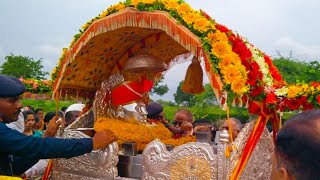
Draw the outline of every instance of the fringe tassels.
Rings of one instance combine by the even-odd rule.
[[[203,72],[201,67],[200,62],[197,58],[194,58],[189,66],[187,70],[186,76],[182,87],[182,91],[186,93],[193,94],[199,94],[203,92],[204,92],[203,81]]]

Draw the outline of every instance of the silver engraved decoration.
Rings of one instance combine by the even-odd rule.
[[[67,128],[66,126],[66,130],[70,129],[85,128],[92,128],[94,124],[94,114],[92,110],[89,111],[82,115],[77,118],[76,119],[75,121],[71,123]]]
[[[170,152],[166,150],[166,146],[159,140],[155,140],[146,146],[145,150],[143,152],[142,158],[143,171],[144,171],[142,179],[150,180],[161,179],[216,179],[217,170],[216,165],[216,157],[213,153],[211,146],[207,143],[189,143],[179,146],[175,148]]]
[[[247,180],[265,180],[271,178],[271,158],[274,146],[272,140],[272,135],[271,137],[266,127],[265,128],[247,163],[247,164],[242,173],[240,179]],[[254,121],[245,125],[245,126],[241,131],[236,139],[234,143],[237,147],[237,151],[231,154],[229,174],[231,175],[236,166],[239,161],[243,151],[245,144],[251,133],[255,125],[255,121]]]
[[[142,162],[143,170],[143,179],[149,180],[162,179],[210,179],[225,180],[229,179],[232,173],[240,159],[247,140],[254,126],[255,121],[246,125],[239,134],[234,143],[238,149],[230,154],[230,158],[227,158],[225,153],[228,145],[229,145],[227,141],[218,143],[216,153],[214,153],[214,147],[206,143],[190,143],[179,146],[168,152],[162,142],[158,140],[156,140],[147,145],[143,153],[143,158]],[[240,178],[244,180],[266,180],[271,178],[271,157],[273,149],[273,145],[271,137],[266,128],[265,128],[255,148],[252,153],[246,166]]]
[[[116,167],[118,160],[118,146],[116,142],[110,144],[106,149],[97,151],[93,151],[90,153],[80,156],[68,159],[53,159],[52,179],[57,180],[91,180],[96,179],[94,180],[107,179],[113,179],[118,176],[118,171]],[[88,138],[89,136],[79,131],[70,130],[66,130],[63,134],[62,138]]]

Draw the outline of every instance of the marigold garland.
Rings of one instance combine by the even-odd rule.
[[[146,125],[134,123],[128,121],[111,118],[98,118],[94,126],[94,130],[98,132],[102,130],[112,130],[118,139],[117,142],[120,149],[124,142],[135,142],[137,145],[137,150],[142,151],[146,145],[156,139],[160,139],[162,141],[166,144],[170,144],[176,146],[190,142],[195,142],[195,137],[193,136],[189,137],[185,137],[177,139],[172,139],[172,134],[164,125],[160,123],[152,125]]]
[[[274,93],[278,98],[288,98],[292,100],[295,97],[302,101],[301,97],[305,97],[312,104],[316,104],[313,102],[318,102],[319,96],[308,93],[308,95],[301,95],[301,91],[294,90],[295,87],[285,87],[285,83],[276,67],[272,63],[271,58],[256,48],[245,39],[222,25],[216,23],[206,12],[193,10],[187,3],[179,0],[127,0],[111,6],[104,11],[98,16],[92,19],[82,26],[80,33],[75,35],[69,47],[70,48],[90,26],[96,20],[102,18],[122,10],[127,7],[134,7],[140,11],[150,11],[157,10],[166,11],[182,25],[186,26],[190,31],[199,36],[203,43],[204,49],[207,52],[211,67],[210,73],[218,73],[224,83],[223,89],[235,94],[240,97],[244,94],[249,95],[251,100],[257,100],[261,101],[266,100],[271,104],[275,104]],[[56,79],[65,59],[67,48],[64,48],[58,66],[53,69],[51,76],[52,80]],[[310,88],[316,89],[315,86]]]

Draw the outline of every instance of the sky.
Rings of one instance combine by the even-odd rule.
[[[184,0],[188,3],[195,9],[202,9],[220,24],[223,24],[247,39],[258,48],[265,52],[272,57],[277,57],[278,53],[285,57],[289,57],[291,51],[293,59],[298,59],[304,61],[320,61],[320,25],[318,22],[320,18],[320,13],[317,11],[320,6],[320,1],[314,0],[206,0]],[[42,58],[45,71],[50,72],[56,65],[61,54],[63,47],[68,47],[73,37],[86,22],[100,13],[111,5],[120,1],[114,0],[0,0],[0,65],[4,62],[5,56],[11,54],[27,56],[36,59]],[[175,66],[166,73],[164,82],[169,86],[169,92],[162,97],[156,96],[151,97],[155,99],[173,100],[173,95],[179,82],[184,79],[185,73],[190,62],[186,62]]]

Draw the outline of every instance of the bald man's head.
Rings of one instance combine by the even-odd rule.
[[[287,121],[277,134],[275,148],[275,162],[273,169],[273,173],[275,174],[281,170],[283,173],[287,173],[288,177],[293,177],[298,180],[301,179],[309,179],[307,180],[318,179],[320,176],[320,133],[320,110],[313,110],[311,111],[306,111],[294,116]]]

